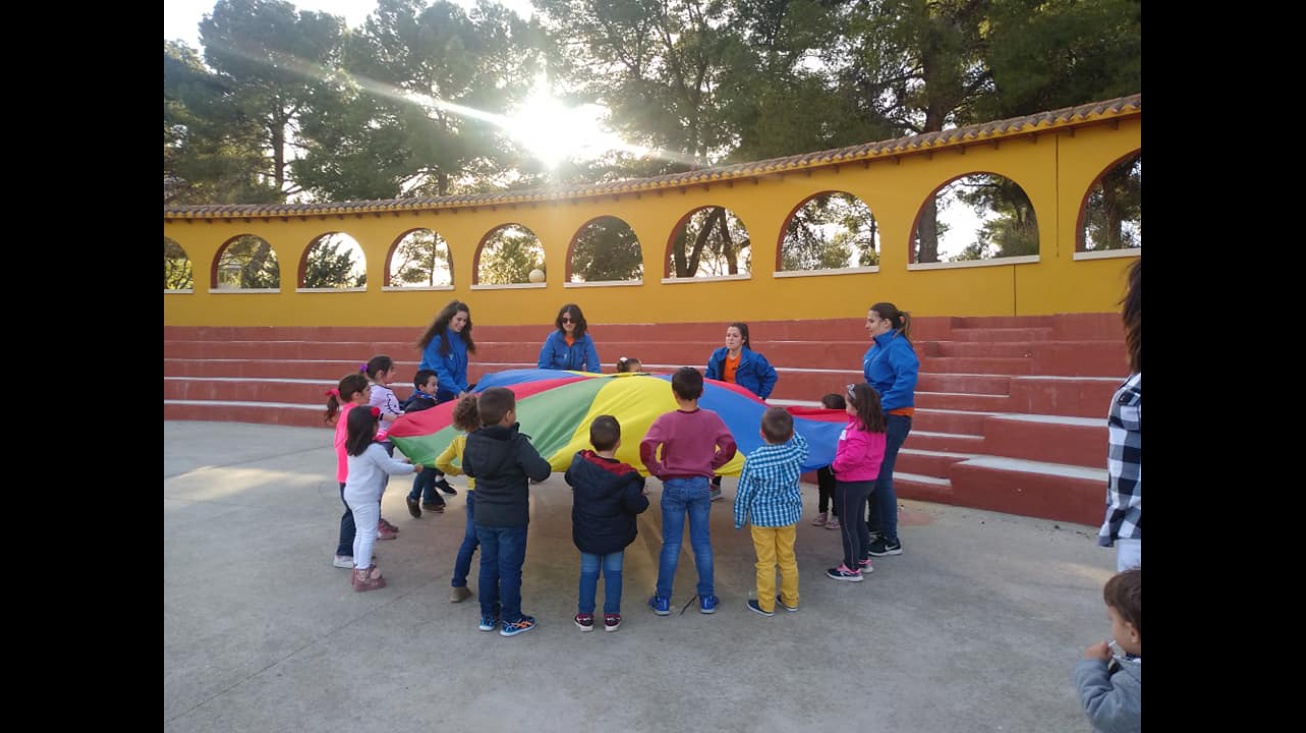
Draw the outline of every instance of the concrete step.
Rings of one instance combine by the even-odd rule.
[[[296,404],[226,402],[208,401],[164,400],[164,420],[185,420],[242,422],[333,429],[324,422],[324,402],[322,407]]]
[[[913,449],[904,446],[899,451],[894,473],[903,472],[943,479],[949,478],[952,465],[973,458],[975,454]]]
[[[1055,335],[1054,327],[1050,324],[1046,326],[1022,327],[954,327],[951,332],[952,339],[959,341],[1012,342],[1043,341],[1050,339]]]
[[[915,407],[922,409],[939,409],[990,412],[1005,412],[1010,410],[1010,397],[1006,395],[999,395],[955,393],[923,392],[917,390],[915,397]]]
[[[1031,360],[1022,358],[982,357],[938,357],[920,356],[920,372],[959,374],[982,374],[1018,376],[1032,374]]]
[[[1105,510],[1106,470],[1052,463],[986,456],[981,456],[951,465],[950,485],[951,495],[933,500],[981,509],[1095,526],[1102,522]]]
[[[982,449],[983,437],[978,435],[971,435],[931,432],[917,429],[915,424],[901,450],[914,449],[972,455],[980,453]]]
[[[1009,411],[1019,413],[1057,415],[1098,418],[1106,415],[1112,398],[1124,377],[1023,376],[1011,378],[1009,384],[1010,392]]]
[[[1102,416],[1096,418],[1037,415],[999,414],[987,416],[982,427],[983,444],[978,453],[998,457],[1006,457],[1090,468],[1104,468],[1106,463],[1108,433],[1104,411]]]

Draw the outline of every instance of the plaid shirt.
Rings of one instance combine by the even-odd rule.
[[[802,501],[799,486],[802,465],[808,454],[807,441],[796,432],[790,440],[782,444],[763,444],[747,456],[737,484],[734,511],[735,529],[741,529],[747,520],[757,527],[781,527],[796,524],[801,517]]]
[[[1141,373],[1136,373],[1124,382],[1114,395],[1108,419],[1109,438],[1107,507],[1105,520],[1099,532],[1097,544],[1104,547],[1111,547],[1117,539],[1141,539]]]

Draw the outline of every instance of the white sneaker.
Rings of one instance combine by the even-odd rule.
[[[333,562],[333,566],[337,568],[343,568],[350,569],[354,568],[354,562],[352,556],[335,555]]]

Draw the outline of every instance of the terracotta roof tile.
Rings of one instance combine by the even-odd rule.
[[[1141,114],[1141,93],[1124,97],[1020,117],[841,148],[647,178],[595,184],[452,196],[292,204],[165,206],[164,219],[255,218],[444,209],[474,206],[537,202],[666,189],[709,181],[737,180],[775,172],[806,169],[858,160],[868,160],[930,150],[977,141],[1031,133],[1103,119],[1137,116]]]

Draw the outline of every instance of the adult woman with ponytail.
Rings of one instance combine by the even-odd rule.
[[[868,500],[869,508],[868,527],[871,533],[870,556],[902,555],[902,546],[897,529],[897,501],[893,483],[893,473],[897,455],[911,430],[914,413],[914,397],[919,369],[919,360],[909,339],[910,315],[888,302],[880,302],[869,307],[865,327],[873,342],[863,358],[863,371],[866,382],[878,393],[886,421],[886,449],[874,490]],[[846,516],[845,522],[853,519]]]

